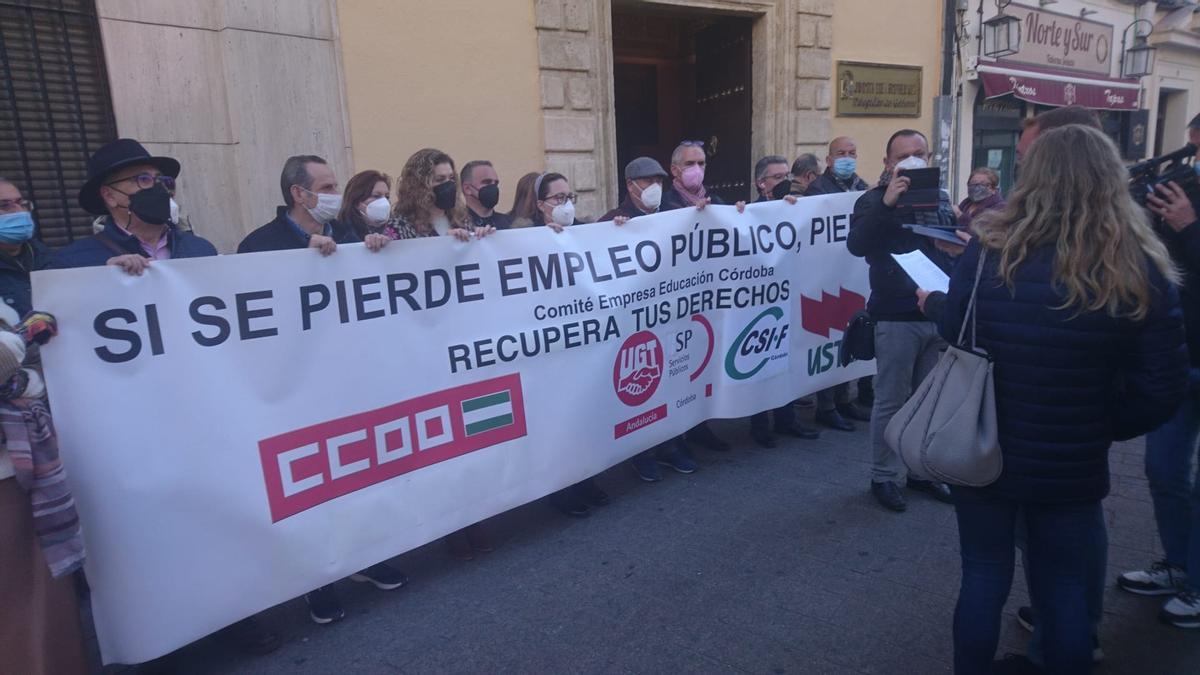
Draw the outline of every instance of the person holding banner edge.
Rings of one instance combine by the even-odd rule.
[[[110,265],[119,267],[131,275],[140,276],[157,260],[210,256],[218,253],[211,243],[191,233],[178,230],[170,221],[170,194],[181,169],[179,162],[173,158],[152,156],[137,140],[118,139],[99,148],[87,161],[87,180],[78,193],[78,202],[88,213],[106,217],[104,229],[94,236],[79,239],[51,256],[49,268],[68,268]]]
[[[179,162],[173,158],[152,156],[137,140],[117,139],[96,150],[87,162],[87,179],[78,194],[78,202],[83,209],[104,219],[104,228],[93,236],[78,240],[58,251],[51,257],[49,267],[58,269],[109,265],[119,267],[130,275],[140,276],[149,269],[153,260],[214,256],[218,253],[211,243],[189,232],[178,231],[170,222],[170,193],[181,170]],[[275,651],[281,644],[277,635],[267,629],[253,616],[225,628],[224,633],[245,654],[260,655]],[[170,663],[172,654],[155,661],[159,664]]]
[[[350,228],[333,220],[342,207],[342,198],[334,172],[323,159],[315,155],[297,155],[287,158],[281,173],[281,191],[285,203],[277,208],[276,219],[252,232],[239,245],[238,254],[306,248],[317,249],[323,257],[333,254],[338,244],[358,243],[358,235]],[[304,595],[312,622],[326,624],[341,620],[346,614],[331,583]],[[349,577],[353,581],[370,583],[382,590],[395,590],[405,585],[409,580],[402,572],[380,562]],[[373,252],[381,251],[391,239],[383,235],[372,232],[366,236],[366,247]]]
[[[751,434],[754,441],[763,448],[772,448],[776,445],[769,426],[770,417],[774,415],[774,429],[777,434],[790,435],[802,439],[813,440],[821,437],[818,430],[802,424],[797,420],[793,402],[789,402],[771,411],[762,411],[750,416]],[[790,193],[793,184],[787,159],[776,154],[760,158],[755,167],[755,184],[759,194],[756,203],[782,199],[793,206],[797,201],[797,196]]]

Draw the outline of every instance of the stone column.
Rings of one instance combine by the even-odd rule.
[[[833,0],[794,0],[797,12],[796,51],[795,147],[796,155],[811,152],[823,158],[829,143],[832,87],[832,26]]]
[[[579,198],[576,208],[581,219],[594,219],[609,209],[611,180],[603,163],[608,153],[604,139],[603,118],[612,112],[598,109],[604,59],[609,58],[601,49],[611,49],[611,39],[601,39],[608,31],[610,6],[608,0],[536,0],[535,8],[544,130],[545,171],[565,174]]]

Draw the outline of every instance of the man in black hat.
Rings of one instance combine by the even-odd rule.
[[[602,216],[600,222],[614,220],[618,217],[632,218],[657,213],[662,201],[664,183],[669,176],[659,163],[652,158],[643,156],[636,158],[627,164],[624,175],[627,193],[626,199],[619,205]]]
[[[209,242],[189,232],[178,231],[170,223],[170,201],[180,169],[180,163],[173,158],[152,156],[136,139],[118,139],[98,149],[87,162],[88,179],[78,193],[79,204],[91,214],[106,216],[103,230],[95,235],[77,240],[54,255],[50,263],[51,268],[68,268],[107,265],[119,266],[132,275],[140,275],[156,260],[217,255],[215,247]]]

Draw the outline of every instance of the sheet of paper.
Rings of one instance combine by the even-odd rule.
[[[920,288],[930,292],[935,291],[948,292],[949,276],[919,250],[903,254],[893,254],[891,255],[916,284]]]

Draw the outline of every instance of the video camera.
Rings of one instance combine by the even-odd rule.
[[[1193,204],[1200,204],[1200,185],[1193,161],[1197,151],[1197,146],[1189,144],[1176,151],[1162,156],[1150,159],[1129,167],[1130,180],[1129,185],[1133,199],[1143,208],[1147,208],[1147,196],[1156,193],[1156,187],[1174,181],[1186,194]]]

